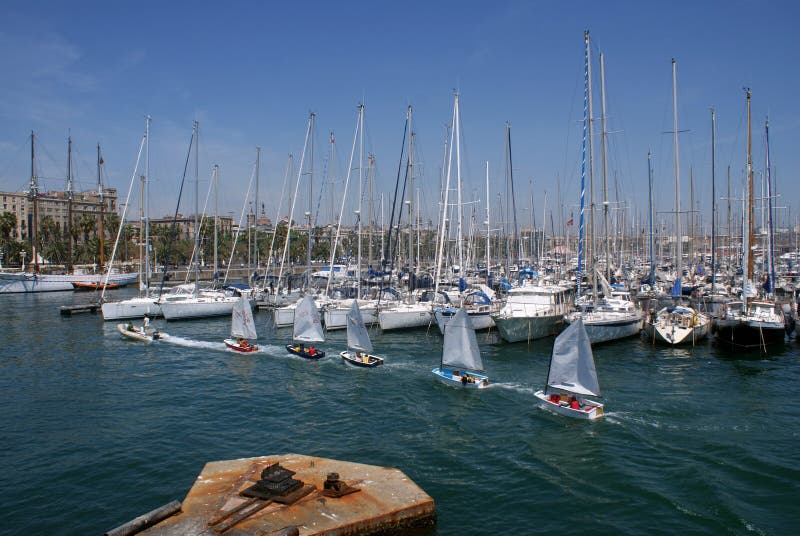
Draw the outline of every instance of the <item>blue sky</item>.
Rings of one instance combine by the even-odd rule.
[[[64,188],[67,132],[74,138],[78,186],[89,190],[94,184],[94,146],[102,144],[109,185],[126,192],[147,114],[152,115],[152,216],[173,212],[193,119],[201,121],[200,186],[203,199],[213,163],[221,168],[220,212],[240,212],[258,145],[262,147],[261,196],[269,216],[274,218],[288,152],[300,156],[309,111],[317,114],[315,171],[319,180],[326,164],[329,133],[335,131],[337,144],[334,171],[341,178],[345,175],[359,101],[366,105],[365,151],[375,152],[378,189],[387,194],[393,190],[406,107],[413,104],[422,194],[427,217],[432,217],[439,183],[445,124],[451,119],[454,88],[461,94],[465,196],[484,201],[484,161],[491,161],[493,198],[503,187],[504,122],[511,121],[519,219],[528,220],[532,184],[535,210],[540,219],[546,190],[549,211],[557,210],[558,180],[566,218],[578,203],[582,100],[583,30],[590,29],[594,55],[605,53],[608,112],[610,185],[616,173],[619,195],[633,204],[629,218],[646,213],[646,155],[653,148],[658,210],[673,209],[672,136],[663,132],[672,129],[671,57],[678,61],[678,97],[680,140],[682,201],[689,204],[689,166],[695,168],[695,204],[707,214],[710,201],[710,106],[717,108],[717,196],[724,195],[726,166],[731,165],[734,191],[739,194],[745,147],[744,85],[753,88],[754,158],[757,171],[763,169],[763,120],[770,115],[771,154],[783,206],[778,217],[794,221],[798,207],[795,180],[800,113],[794,97],[798,83],[798,57],[793,37],[800,9],[795,2],[395,2],[231,2],[226,4],[199,2],[5,2],[0,29],[0,189],[15,191],[26,187],[29,174],[29,132],[34,129],[40,141],[37,164],[46,189]],[[599,116],[599,90],[595,99],[595,116]],[[321,216],[332,203],[326,195]]]

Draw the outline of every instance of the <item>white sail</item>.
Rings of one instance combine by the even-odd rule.
[[[353,300],[351,308],[347,316],[347,343],[348,349],[369,353],[373,348],[358,305],[357,300]]]
[[[239,300],[235,302],[232,311],[231,336],[235,338],[256,339],[257,337],[254,320],[250,304],[244,296],[240,296]]]
[[[302,342],[321,342],[325,340],[320,317],[313,299],[310,295],[306,295],[298,304],[295,310],[293,330],[293,339]]]
[[[579,318],[556,338],[554,345],[547,382],[547,386],[579,394],[593,396],[600,396],[600,390],[588,335],[581,319]]]
[[[444,337],[444,344],[442,356],[442,365],[474,371],[483,371],[483,365],[473,325],[465,309],[460,308],[456,314],[450,319],[445,328]]]

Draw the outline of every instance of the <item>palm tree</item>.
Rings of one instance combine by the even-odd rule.
[[[51,216],[47,215],[39,221],[38,242],[39,250],[44,257],[52,262],[60,264],[66,261],[67,253],[67,248],[60,227]]]
[[[0,214],[0,243],[2,246],[3,259],[7,262],[11,259],[11,244],[15,241],[12,237],[17,224],[16,214],[10,212],[5,212]]]

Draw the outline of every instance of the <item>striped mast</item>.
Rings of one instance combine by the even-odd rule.
[[[584,34],[585,48],[584,91],[583,116],[582,143],[581,178],[580,210],[579,221],[578,257],[577,278],[577,297],[580,297],[581,291],[582,270],[584,253],[584,218],[585,196],[586,160],[588,116],[588,100],[589,78],[588,63],[589,65],[589,33],[587,29]]]

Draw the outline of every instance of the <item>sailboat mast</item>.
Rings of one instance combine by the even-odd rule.
[[[446,254],[445,250],[447,230],[447,222],[450,180],[452,165],[452,152],[453,138],[456,128],[456,117],[458,109],[458,94],[456,93],[454,99],[454,105],[453,128],[450,132],[450,140],[449,147],[445,147],[447,156],[445,181],[442,192],[443,200],[441,211],[441,223],[439,230],[436,265],[434,280],[434,292],[438,292],[439,280],[443,260]]]
[[[218,265],[218,230],[219,226],[218,209],[218,195],[219,173],[219,165],[215,164],[214,167],[214,190],[215,194],[214,201],[215,205],[214,212],[215,210],[214,219],[214,233],[213,256],[213,273],[212,278],[215,283],[217,279]]]
[[[146,117],[146,145],[145,168],[144,195],[144,209],[145,215],[144,219],[145,237],[145,255],[144,278],[145,288],[149,288],[150,284],[151,267],[150,260],[150,236],[149,213],[149,178],[150,144],[150,126],[151,118],[148,114]]]
[[[754,215],[753,200],[754,191],[753,180],[752,155],[751,114],[751,92],[749,88],[746,88],[747,122],[747,207],[746,211],[747,225],[746,229],[747,237],[747,247],[744,249],[746,257],[746,261],[744,269],[743,292],[743,298],[744,310],[746,310],[747,302],[747,283],[753,276],[753,256],[750,251],[754,242],[753,219]]]
[[[678,133],[677,98],[677,87],[676,62],[673,57],[672,62],[673,94],[673,132],[674,154],[675,197],[675,214],[676,236],[676,254],[677,272],[678,288],[681,288],[682,268],[682,240],[680,220],[680,187],[679,164]]]
[[[584,220],[585,198],[586,161],[587,145],[588,115],[589,68],[589,32],[585,30],[584,35],[585,46],[584,87],[583,118],[581,164],[581,183],[580,202],[579,225],[578,248],[578,261],[576,283],[576,299],[581,296],[582,275],[584,260]]]
[[[375,157],[373,153],[368,154],[368,169],[369,191],[369,197],[367,221],[368,227],[368,269],[373,266],[373,242],[375,233],[374,202],[374,177]]]
[[[486,258],[487,286],[490,285],[490,237],[491,231],[490,208],[489,172],[489,162],[486,160]]]
[[[199,123],[196,119],[194,122],[195,136],[195,212],[194,219],[195,241],[195,260],[194,258],[195,284],[194,295],[196,298],[199,294],[199,256],[200,246],[199,241],[200,237],[199,226]]]
[[[31,240],[34,273],[38,273],[39,269],[37,251],[38,211],[38,181],[35,172],[35,136],[33,131],[31,131],[31,173],[29,189],[29,195],[33,208],[32,220],[29,220],[29,228],[31,232],[30,236]]]
[[[775,280],[776,278],[774,260],[774,235],[773,212],[773,197],[774,193],[772,188],[771,169],[769,146],[769,121],[767,116],[765,127],[766,176],[767,180],[768,220],[769,231],[768,235],[769,239],[769,264],[770,292],[775,294]]]
[[[73,235],[72,231],[73,219],[73,192],[72,169],[72,145],[71,134],[68,138],[68,150],[67,173],[67,194],[68,206],[67,229],[68,248],[67,269],[71,274],[73,268]]]
[[[99,142],[97,145],[97,172],[98,186],[99,208],[98,234],[99,238],[99,266],[102,271],[104,267],[104,196],[101,171],[101,167],[102,161]]]
[[[601,87],[601,156],[603,187],[603,234],[606,279],[611,280],[609,243],[608,216],[608,211],[609,207],[608,196],[607,161],[606,151],[607,147],[606,110],[605,81],[604,54],[600,52],[599,59],[600,65]]]
[[[411,129],[409,141],[408,173],[409,177],[409,194],[407,202],[408,204],[408,227],[409,231],[408,244],[408,261],[409,269],[412,270],[412,274],[416,272],[416,260],[414,259],[413,236],[414,212],[414,152],[415,132]],[[411,126],[411,117],[412,109],[409,105],[409,123]]]
[[[254,268],[250,271],[254,275],[258,272],[259,264],[259,256],[260,254],[258,244],[258,229],[259,205],[260,158],[261,147],[256,147],[257,155],[256,155],[255,178],[255,209],[253,225],[253,250]],[[215,205],[216,203],[216,190],[215,192]],[[216,235],[215,237],[215,249],[216,247]],[[215,214],[215,223],[216,221],[216,212]]]
[[[313,183],[314,161],[314,138],[313,131],[316,113],[310,113],[310,123],[309,130],[310,134],[309,141],[309,209],[307,214],[308,226],[307,262],[306,273],[306,288],[309,289],[311,285],[311,258],[312,240],[313,196]]]
[[[715,238],[716,234],[716,205],[715,182],[715,111],[713,107],[711,109],[711,138],[712,142],[711,149],[711,157],[712,193],[712,205],[711,209],[712,225],[711,240],[712,276],[711,295],[715,295],[716,271],[716,242]]]
[[[649,249],[650,273],[648,281],[651,286],[654,284],[655,280],[654,246],[653,237],[653,182],[652,165],[651,161],[652,157],[652,153],[648,149],[648,157],[647,155],[648,164],[649,210]]]
[[[464,269],[463,246],[463,241],[462,236],[463,232],[462,223],[463,214],[462,205],[462,185],[461,170],[460,147],[460,122],[459,95],[456,93],[454,126],[455,132],[456,165],[457,181],[457,201],[458,205],[457,210],[457,246],[458,254],[460,275]]]
[[[362,256],[362,233],[363,221],[362,217],[363,163],[364,141],[363,135],[364,121],[364,105],[359,103],[359,158],[358,189],[358,206],[357,211],[358,225],[357,232],[358,236],[357,257],[357,292],[356,299],[361,299],[361,282],[362,276],[361,272]]]
[[[588,30],[585,35],[587,61],[588,93],[588,102],[587,107],[589,166],[590,188],[590,201],[589,248],[590,252],[589,256],[591,260],[591,271],[593,294],[593,301],[595,308],[598,304],[597,279],[596,263],[597,259],[595,237],[595,229],[594,172],[593,141],[593,107],[592,86],[591,63],[591,48]]]

